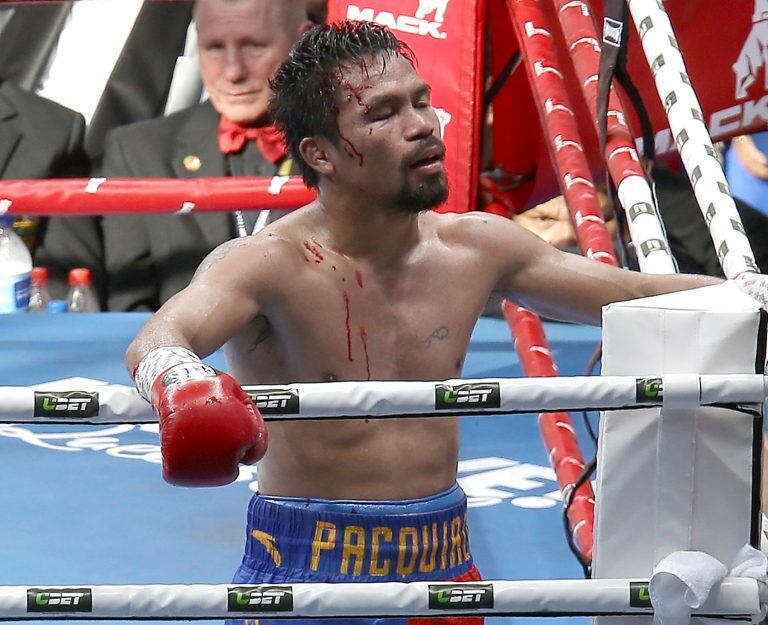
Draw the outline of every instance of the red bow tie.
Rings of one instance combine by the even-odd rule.
[[[220,151],[224,154],[231,154],[240,152],[249,140],[255,141],[263,156],[271,163],[277,163],[286,156],[287,150],[281,134],[272,125],[260,127],[246,127],[231,121],[225,117],[221,115],[218,133],[218,143]]]

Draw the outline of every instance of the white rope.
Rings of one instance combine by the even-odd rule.
[[[439,382],[344,382],[244,387],[268,421],[337,418],[382,418],[407,416],[440,417],[461,414],[488,414],[627,409],[674,403],[676,407],[687,406],[737,404],[761,404],[766,398],[766,377],[756,374],[714,375],[672,374],[663,376],[616,376],[450,380]],[[126,424],[156,422],[151,409],[132,386],[104,385],[91,390],[48,391],[40,387],[0,387],[0,423]]]
[[[653,74],[658,94],[665,109],[671,130],[694,190],[695,196],[706,221],[726,278],[733,278],[746,271],[758,271],[750,244],[745,234],[740,217],[730,193],[722,167],[705,124],[700,104],[691,83],[669,19],[662,3],[645,0],[630,0],[629,7],[641,39],[645,56]]]
[[[69,618],[85,619],[120,618],[164,619],[301,617],[308,618],[437,616],[460,615],[544,615],[652,614],[647,580],[537,580],[520,581],[377,583],[235,585],[150,585],[42,587],[0,586],[0,620],[17,620]],[[713,589],[708,600],[694,615],[750,618],[760,612],[760,584],[752,578],[727,578]]]
[[[617,190],[619,201],[625,212],[629,229],[630,237],[636,250],[640,272],[648,274],[675,274],[676,270],[674,262],[667,239],[651,188],[645,178],[635,175],[630,175],[621,180],[618,185]]]

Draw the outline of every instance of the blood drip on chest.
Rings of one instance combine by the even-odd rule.
[[[308,250],[312,256],[314,260],[314,262],[318,264],[324,260],[324,256],[319,252],[320,245],[316,243],[312,243],[305,241],[303,243],[304,248]]]
[[[352,351],[351,329],[350,322],[350,305],[349,298],[346,292],[343,294],[345,309],[345,321],[347,344],[347,356],[349,362],[353,362]]]
[[[363,347],[366,365],[367,380],[370,381],[371,379],[371,373],[369,356],[368,351],[368,337],[366,331],[364,327],[360,327],[359,332]]]

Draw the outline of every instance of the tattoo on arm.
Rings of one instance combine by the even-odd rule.
[[[448,326],[442,325],[444,326],[440,326],[433,331],[430,336],[423,340],[423,342],[428,349],[434,341],[443,341],[449,336],[450,332]]]
[[[233,250],[249,243],[249,237],[240,237],[227,242],[219,246],[215,249],[205,258],[197,269],[193,277],[193,281],[206,272],[212,267],[225,258]]]

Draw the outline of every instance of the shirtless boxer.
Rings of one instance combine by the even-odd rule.
[[[128,349],[127,362],[140,390],[160,414],[165,478],[182,485],[216,485],[236,479],[239,462],[256,462],[266,451],[266,432],[259,415],[238,385],[349,380],[439,380],[460,376],[472,330],[490,294],[495,291],[549,317],[599,325],[602,307],[607,303],[709,285],[719,280],[698,276],[655,276],[625,271],[557,250],[509,220],[481,213],[442,215],[429,210],[446,200],[448,190],[438,123],[427,86],[413,67],[411,51],[385,28],[367,23],[344,22],[312,29],[295,46],[273,81],[272,111],[307,182],[318,189],[319,199],[253,236],[223,244],[204,261],[191,285],[159,310]],[[269,424],[269,449],[259,463],[259,491],[249,506],[248,543],[236,582],[331,581],[396,581],[477,579],[467,540],[464,497],[456,483],[459,436],[458,418],[427,419],[311,421]],[[232,378],[204,366],[199,360],[223,345]]]

